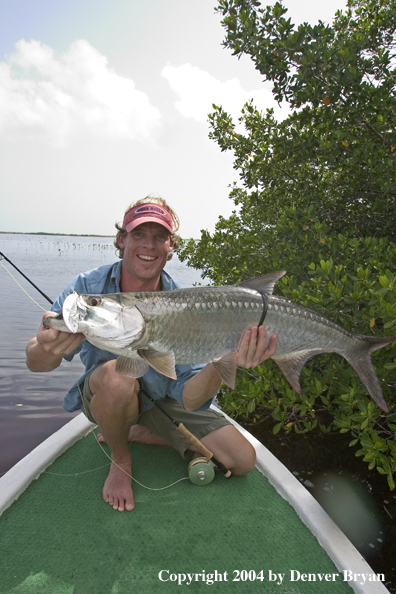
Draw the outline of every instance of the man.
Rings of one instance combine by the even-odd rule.
[[[70,334],[41,326],[36,337],[29,342],[26,348],[28,369],[35,372],[47,372],[59,367],[63,357],[70,361],[78,351],[87,371],[65,397],[64,407],[68,412],[82,408],[87,417],[98,425],[101,431],[100,439],[110,446],[112,462],[109,474],[103,488],[103,499],[119,511],[133,510],[134,502],[131,481],[131,453],[128,447],[128,441],[175,447],[185,458],[190,459],[195,455],[194,449],[169,421],[144,395],[144,391],[161,402],[169,414],[185,425],[233,474],[242,475],[253,469],[255,462],[255,451],[249,442],[221,415],[208,409],[221,384],[221,379],[212,365],[176,365],[177,380],[172,380],[151,369],[141,378],[137,379],[117,374],[115,370],[115,355],[101,350],[87,342],[82,334]],[[178,217],[163,199],[149,197],[132,204],[126,212],[122,226],[116,225],[118,232],[115,243],[120,252],[121,261],[94,270],[76,277],[54,303],[52,311],[44,314],[43,318],[60,313],[64,298],[74,290],[81,294],[101,294],[121,292],[154,291],[176,289],[177,285],[163,269],[177,242]],[[272,336],[267,347],[265,328],[252,327],[243,334],[236,357],[237,365],[247,368],[255,367],[275,354],[277,337]]]

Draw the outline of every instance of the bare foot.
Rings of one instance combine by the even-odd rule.
[[[150,445],[158,445],[163,446],[172,447],[167,441],[160,437],[155,434],[148,429],[140,425],[136,424],[131,426],[128,436],[128,442],[132,443],[132,442]],[[97,437],[97,440],[102,443],[106,443],[103,436],[100,432]]]
[[[121,512],[125,510],[132,511],[135,506],[131,484],[131,461],[129,460],[128,462],[116,464],[112,463],[108,477],[105,482],[102,493],[104,501],[112,505],[113,509],[117,510]]]

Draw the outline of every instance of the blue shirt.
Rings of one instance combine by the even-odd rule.
[[[61,312],[64,300],[73,290],[81,294],[108,294],[121,292],[120,285],[122,260],[113,264],[102,266],[96,269],[86,272],[75,277],[53,304],[51,310],[57,313]],[[187,381],[202,369],[206,364],[195,364],[191,365],[175,365],[177,379],[173,380],[161,374],[150,367],[146,374],[139,380],[142,389],[149,393],[154,400],[162,401],[167,396],[176,399],[183,407],[182,398],[182,392]],[[63,355],[70,362],[78,352],[86,370],[84,375],[76,382],[65,396],[63,406],[69,412],[81,409],[81,400],[80,391],[82,391],[86,376],[96,367],[103,362],[118,358],[115,354],[99,349],[85,340],[71,355]],[[163,290],[172,290],[180,288],[166,272],[162,270],[161,277]],[[148,410],[154,406],[145,396],[142,392],[139,392],[144,404],[144,410]],[[210,399],[197,410],[205,410],[210,406],[212,399]]]

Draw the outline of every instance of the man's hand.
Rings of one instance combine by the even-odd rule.
[[[60,355],[70,354],[77,348],[84,338],[84,335],[80,333],[75,334],[64,332],[51,328],[44,327],[42,323],[37,334],[37,341],[47,353],[50,353],[57,356]],[[48,317],[55,317],[58,315],[53,312],[45,312],[43,316],[42,322]]]
[[[51,371],[59,366],[64,355],[71,354],[80,344],[84,339],[84,335],[80,333],[73,334],[56,330],[52,328],[45,328],[42,322],[36,336],[28,344],[26,348],[26,362],[29,369],[34,372],[46,372]],[[45,312],[42,321],[51,316],[55,317],[57,315],[53,312]]]
[[[236,360],[237,366],[248,368],[252,368],[256,367],[275,354],[277,346],[277,339],[275,335],[271,336],[267,347],[267,334],[264,326],[254,326],[243,333],[236,356]]]
[[[247,368],[256,367],[266,360],[274,355],[277,347],[277,340],[275,335],[272,335],[266,347],[267,338],[266,329],[262,326],[254,326],[244,332],[240,341],[238,350],[235,354],[235,362],[237,366]],[[222,380],[219,374],[212,364],[208,364],[200,372],[195,375],[185,384],[183,392],[183,404],[186,409],[190,411],[195,410],[216,394],[220,387]]]

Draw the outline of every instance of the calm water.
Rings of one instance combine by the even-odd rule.
[[[0,304],[1,308],[0,325],[0,476],[47,437],[73,417],[62,408],[63,397],[74,382],[81,374],[83,367],[77,356],[72,364],[65,362],[56,370],[50,373],[40,374],[30,373],[25,364],[25,345],[37,332],[43,312],[22,290],[0,265]],[[118,260],[112,238],[104,238],[0,234],[0,250],[53,301],[57,296],[78,273]],[[185,288],[201,280],[199,272],[186,266],[175,257],[165,267],[177,283]],[[51,306],[5,259],[1,261],[25,290],[46,310]]]

